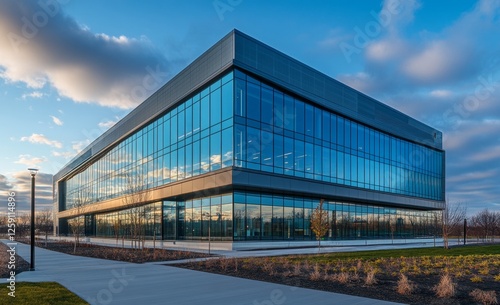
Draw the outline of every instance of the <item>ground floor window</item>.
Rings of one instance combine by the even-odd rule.
[[[84,225],[85,236],[92,235],[101,237],[130,238],[139,231],[146,239],[183,240],[243,241],[262,240],[314,240],[315,236],[310,228],[311,214],[320,202],[320,198],[315,198],[239,191],[229,193],[186,200],[166,200],[116,212],[92,215],[86,215]],[[329,228],[324,240],[375,239],[394,239],[432,237],[440,234],[440,212],[397,208],[358,203],[349,203],[325,199],[324,207],[327,211]]]

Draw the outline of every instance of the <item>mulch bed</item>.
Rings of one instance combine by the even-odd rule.
[[[29,263],[23,259],[23,258],[16,254],[15,257],[15,269],[9,269],[10,253],[6,251],[10,249],[8,246],[1,242],[0,243],[0,278],[10,278],[10,271],[15,270],[16,276],[21,272],[29,270]]]
[[[46,246],[44,241],[37,241],[36,246],[50,250],[64,253],[72,255],[83,256],[97,258],[135,263],[140,263],[160,261],[166,261],[198,258],[207,257],[207,254],[185,251],[146,248],[142,249],[125,248],[115,247],[101,246],[89,243],[80,243],[74,252],[74,242],[56,241],[58,242],[48,241]],[[29,240],[22,240],[27,244],[29,244]]]
[[[369,286],[364,283],[365,275],[360,273],[359,278],[352,277],[347,284],[343,284],[327,279],[311,280],[309,274],[304,271],[297,275],[291,274],[290,268],[277,267],[271,271],[263,270],[262,266],[250,263],[245,259],[225,259],[228,261],[214,260],[210,262],[196,262],[172,265],[174,266],[213,273],[281,284],[345,294],[408,304],[445,305],[466,305],[477,304],[469,294],[472,290],[477,288],[488,291],[492,290],[500,292],[500,283],[492,280],[486,280],[481,283],[472,283],[468,277],[453,279],[457,286],[457,294],[451,298],[439,298],[434,295],[433,288],[439,281],[440,275],[428,275],[408,276],[417,286],[416,290],[410,295],[402,295],[397,293],[396,289],[398,280],[398,276],[377,275],[377,283]]]

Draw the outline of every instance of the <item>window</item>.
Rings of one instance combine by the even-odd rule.
[[[305,118],[305,105],[302,101],[295,99],[295,112],[294,116],[295,122],[295,126],[294,131],[301,134],[304,134]],[[286,103],[286,98],[285,101]]]
[[[284,100],[283,93],[282,93],[278,91],[274,90],[274,112],[273,110],[274,119],[273,117],[274,126],[281,128],[285,127],[284,126],[285,117],[284,108]]]
[[[218,132],[213,134],[210,137],[210,170],[213,171],[218,169],[221,168],[221,134],[222,133]]]
[[[266,86],[265,88],[263,85],[261,95],[262,93],[261,100],[262,98],[261,117],[261,122],[263,123],[272,125],[273,123],[273,93],[272,88]]]
[[[210,115],[211,116],[210,125],[212,126],[216,124],[221,122],[221,89],[218,88],[210,94],[210,104],[211,108]]]
[[[233,82],[231,81],[223,85],[222,90],[222,121],[224,121],[227,119],[231,118],[233,114]]]
[[[232,148],[232,128],[228,128],[222,131],[222,167],[232,166],[233,153]]]
[[[248,82],[247,85],[247,118],[254,119],[252,120],[260,121],[260,116],[261,112],[260,101],[261,98],[260,93],[260,85]]]
[[[314,110],[313,106],[309,104],[305,104],[305,134],[309,136],[314,136]]]
[[[285,95],[284,102],[284,110],[283,125],[285,129],[293,131],[295,127],[297,119],[295,115],[295,102],[293,98],[287,95]],[[303,127],[303,122],[302,125]]]
[[[210,115],[210,107],[209,98],[210,97],[206,96],[201,99],[201,130],[204,130],[210,126],[210,121],[209,123]]]
[[[246,82],[243,80],[236,78],[235,81],[235,95],[234,99],[235,103],[235,114],[241,116],[246,116]]]

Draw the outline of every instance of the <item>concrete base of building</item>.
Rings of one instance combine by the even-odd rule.
[[[221,241],[186,241],[146,240],[143,245],[148,248],[156,248],[197,251],[206,252],[210,249],[212,251],[245,251],[273,249],[313,248],[318,246],[318,241]],[[427,244],[431,245],[435,243],[439,245],[443,242],[443,238],[415,238],[413,239],[375,239],[353,240],[335,240],[321,241],[321,247],[352,247],[392,245],[421,244]],[[119,239],[92,237],[83,237],[79,242],[109,246],[130,248],[134,247],[134,241],[127,239]],[[55,237],[53,236],[48,239],[57,240],[73,241],[73,237]]]

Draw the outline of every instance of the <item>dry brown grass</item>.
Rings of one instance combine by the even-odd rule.
[[[317,281],[321,279],[322,278],[320,268],[318,264],[317,263],[314,267],[312,272],[310,273],[309,278],[314,281]]]
[[[397,284],[397,288],[396,289],[399,294],[405,295],[409,295],[413,293],[416,288],[416,286],[413,282],[409,280],[407,276],[401,273]]]
[[[365,285],[370,286],[377,284],[376,273],[376,271],[374,270],[370,270],[366,275],[365,281]]]
[[[298,263],[294,264],[293,269],[293,275],[295,276],[299,276],[301,273],[301,264],[300,262],[296,262]]]
[[[480,303],[484,305],[491,305],[498,304],[496,293],[495,291],[485,291],[478,289],[474,289],[470,294],[470,295],[475,301]]]
[[[439,283],[433,287],[433,291],[435,292],[437,297],[442,298],[450,298],[454,296],[456,292],[456,285],[449,274],[443,274],[440,279]]]
[[[226,272],[230,264],[230,261],[232,261],[228,258],[220,258],[219,261],[219,265],[222,271]]]
[[[335,280],[340,283],[343,284],[344,284],[348,283],[351,279],[351,275],[347,272],[342,272],[336,275],[335,276]]]
[[[273,275],[276,273],[276,267],[274,261],[271,261],[273,260],[266,258],[268,259],[265,259],[262,265],[262,267],[263,271],[272,276]]]

